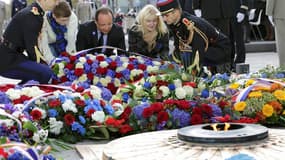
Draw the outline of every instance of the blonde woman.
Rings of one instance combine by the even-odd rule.
[[[164,60],[168,60],[169,46],[169,35],[167,27],[163,21],[162,16],[161,18],[160,13],[156,7],[152,5],[146,5],[138,14],[136,18],[136,22],[131,28],[129,31],[128,35],[129,51],[132,52],[138,53],[149,57],[156,58],[160,58]]]

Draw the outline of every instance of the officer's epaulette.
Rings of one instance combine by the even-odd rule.
[[[31,12],[35,15],[40,15],[40,14],[37,7],[32,7]]]

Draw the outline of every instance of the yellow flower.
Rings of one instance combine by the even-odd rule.
[[[252,79],[250,79],[246,81],[245,86],[247,87],[251,85],[256,81]]]
[[[285,91],[283,90],[277,90],[275,91],[274,91],[273,95],[279,100],[285,100]]]
[[[273,107],[271,105],[267,104],[265,104],[262,109],[262,112],[264,116],[268,117],[272,116],[272,115],[274,111]]]
[[[231,89],[237,89],[239,87],[239,83],[235,82],[236,83],[232,83],[229,87]]]
[[[258,98],[262,96],[262,92],[260,91],[252,91],[254,92],[250,92],[248,96],[250,98]]]
[[[243,101],[235,103],[234,108],[236,111],[243,111],[245,109],[246,105],[247,104]]]
[[[283,110],[282,115],[285,115],[285,110]]]

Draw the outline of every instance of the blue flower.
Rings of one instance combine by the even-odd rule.
[[[58,114],[57,110],[53,109],[49,109],[48,112],[48,116],[50,117],[54,117],[58,116]]]
[[[139,105],[138,105],[133,108],[133,112],[138,120],[142,119],[143,117],[142,118],[142,113],[145,108],[149,106],[149,104],[148,103],[144,103]]]
[[[210,97],[209,96],[209,91],[210,90],[204,89],[201,94],[201,97],[206,98]]]
[[[110,115],[113,115],[114,113],[114,108],[110,105],[106,105],[104,108],[106,112]]]
[[[284,73],[279,73],[274,76],[277,78],[284,78],[285,77]]]
[[[145,82],[143,86],[144,88],[149,89],[151,88],[152,84],[149,82]]]
[[[177,124],[177,127],[183,127],[188,126],[190,122],[190,118],[191,118],[189,113],[186,112],[177,108],[176,108],[170,113],[172,116],[173,122],[176,126]]]
[[[81,115],[78,117],[81,124],[85,124],[86,123],[86,119],[82,116]]]
[[[175,85],[173,84],[169,84],[168,87],[170,90],[171,91],[175,90]]]
[[[2,92],[0,92],[0,104],[6,104],[10,103],[10,100],[6,94]]]
[[[111,100],[112,96],[112,94],[110,90],[106,88],[102,88],[102,91],[101,96],[104,100],[109,101]]]
[[[129,96],[129,94],[125,92],[125,93],[122,94],[122,101],[124,102],[128,102]]]

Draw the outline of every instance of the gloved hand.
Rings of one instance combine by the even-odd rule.
[[[268,16],[268,18],[270,22],[272,25],[273,27],[274,25],[274,21],[272,16]]]
[[[236,16],[237,20],[238,23],[242,22],[244,20],[245,16],[245,14],[240,12],[238,12]]]
[[[197,17],[201,17],[202,16],[201,9],[195,9],[194,12]]]

